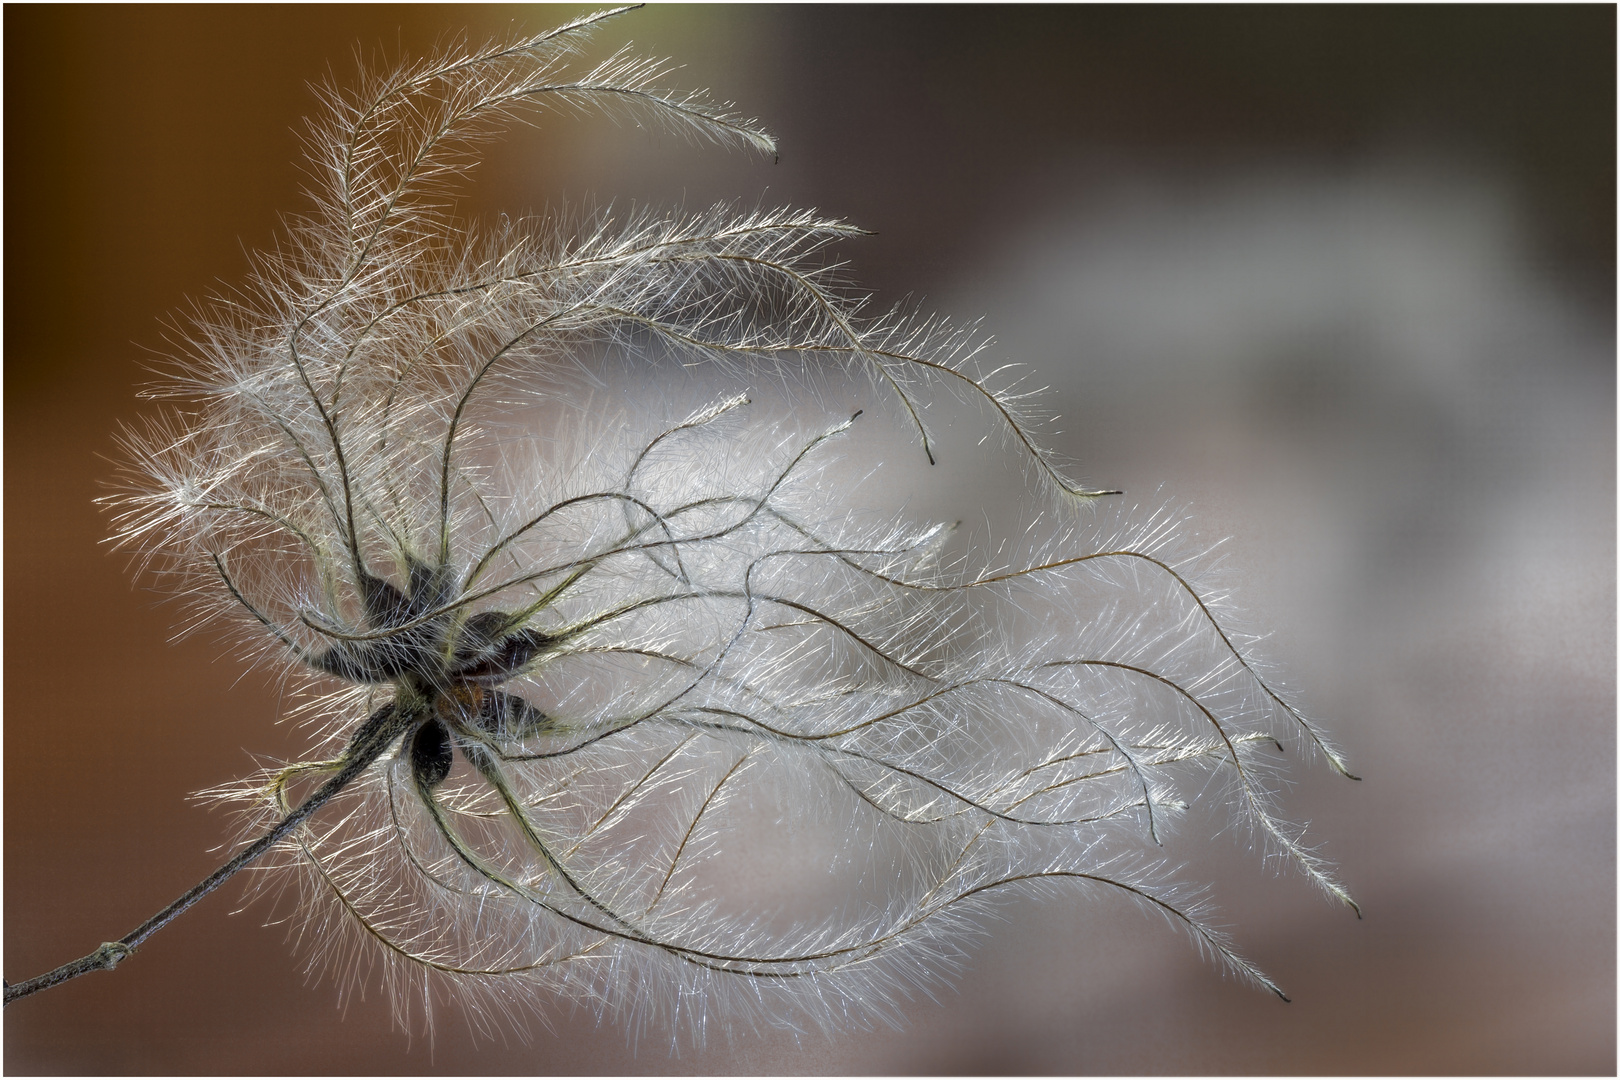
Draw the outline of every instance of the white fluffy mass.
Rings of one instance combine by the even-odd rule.
[[[1227,969],[1282,994],[1206,923],[1200,895],[1180,889],[1156,855],[1158,840],[1195,801],[1220,806],[1331,894],[1350,902],[1328,868],[1270,808],[1283,742],[1334,752],[1251,664],[1169,514],[1135,515],[1067,482],[1035,443],[1015,397],[994,391],[972,368],[975,339],[939,321],[866,316],[830,276],[824,246],[859,231],[807,212],[717,210],[692,216],[517,221],[477,236],[442,212],[446,183],[474,161],[473,140],[534,105],[605,109],[768,153],[774,144],[758,127],[702,100],[654,90],[661,69],[622,54],[582,71],[574,53],[596,15],[542,36],[419,64],[338,95],[311,138],[319,201],[239,296],[200,321],[165,414],[127,436],[132,464],[118,505],[120,538],[174,580],[203,618],[232,619],[266,659],[302,679],[315,738],[308,757],[213,793],[243,808],[245,837],[260,837],[318,798],[258,866],[271,889],[291,885],[304,948],[344,979],[386,981],[407,1024],[428,1019],[439,996],[461,1000],[479,1027],[523,1026],[539,1002],[570,997],[639,1029],[690,1034],[751,1024],[844,1026],[897,1017],[897,1002],[953,970],[984,908],[1014,889],[1073,905],[1117,895],[1165,916]],[[948,530],[863,506],[850,463],[878,472],[859,419],[819,425],[756,416],[742,389],[763,379],[861,380],[930,447],[920,408],[939,391],[977,406],[987,432],[1024,456],[1054,525],[1009,555],[947,554]],[[701,362],[737,380],[738,391],[693,412],[656,388],[672,364]],[[605,363],[638,368],[647,392],[609,411],[584,393],[582,373]]]

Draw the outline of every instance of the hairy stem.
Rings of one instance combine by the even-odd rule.
[[[94,971],[110,970],[135,951],[144,941],[279,842],[352,782],[393,743],[412,721],[389,704],[375,712],[355,734],[337,772],[294,809],[287,813],[272,829],[129,934],[116,941],[106,942],[89,954],[35,978],[4,986],[4,1005]]]

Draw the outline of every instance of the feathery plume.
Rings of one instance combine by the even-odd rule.
[[[475,161],[475,143],[535,106],[614,110],[718,143],[774,153],[770,135],[722,106],[655,88],[664,68],[621,52],[583,71],[576,51],[608,11],[524,40],[419,63],[328,99],[310,140],[317,200],[240,295],[198,322],[190,355],[161,391],[175,403],[125,438],[130,464],[114,505],[118,540],[193,603],[196,621],[233,624],[260,659],[303,681],[311,755],[206,794],[240,809],[247,846],[216,874],[122,941],[7,993],[7,1000],[117,962],[180,911],[250,863],[268,889],[293,888],[300,940],[315,964],[389,984],[403,1022],[430,1022],[436,994],[454,993],[478,1026],[522,1025],[536,999],[571,998],[638,1028],[702,1034],[741,1023],[836,1026],[895,1018],[896,1002],[953,970],[980,913],[1009,890],[1124,896],[1177,925],[1222,967],[1281,995],[1210,923],[1202,897],[1176,886],[1153,851],[1192,802],[1224,804],[1328,894],[1353,903],[1328,866],[1272,808],[1281,739],[1301,739],[1348,776],[1344,760],[1251,662],[1168,514],[1120,511],[1066,478],[1035,440],[1021,400],[972,368],[980,339],[943,321],[868,314],[836,285],[824,249],[860,230],[804,210],[600,217],[571,232],[552,219],[509,222],[477,236],[443,212],[449,183]],[[936,390],[976,402],[1069,523],[988,566],[947,554],[947,531],[859,509],[844,463],[858,417],[817,430],[754,421],[742,393],[683,415],[656,392],[609,416],[581,394],[572,374],[604,361],[711,363],[739,380],[809,368],[867,378],[934,459],[922,408]],[[745,854],[774,837],[823,887],[768,899]]]

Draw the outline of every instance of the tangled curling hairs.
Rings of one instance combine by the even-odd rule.
[[[261,660],[300,680],[314,743],[308,757],[204,794],[240,809],[246,848],[137,932],[53,973],[7,989],[7,1000],[116,963],[178,913],[248,864],[290,907],[311,962],[358,981],[380,970],[404,1023],[429,1022],[438,995],[460,999],[478,1027],[524,1026],[535,998],[569,997],[638,1028],[692,1033],[752,1023],[835,1027],[897,1017],[897,1002],[954,970],[982,910],[1015,889],[1074,904],[1079,894],[1123,896],[1180,927],[1223,968],[1282,996],[1210,923],[1202,895],[1175,883],[1155,851],[1194,801],[1224,806],[1318,886],[1354,907],[1329,867],[1272,808],[1283,741],[1302,742],[1348,776],[1344,760],[1249,658],[1170,513],[1137,514],[1069,481],[1033,437],[1022,399],[972,367],[980,340],[939,320],[870,315],[838,285],[824,248],[861,230],[802,210],[598,217],[569,232],[554,219],[516,220],[478,236],[443,211],[448,183],[475,162],[476,141],[535,106],[614,110],[715,142],[774,154],[771,136],[723,107],[654,88],[664,69],[623,52],[581,72],[576,51],[607,11],[520,41],[418,63],[328,99],[310,140],[317,201],[237,295],[198,320],[188,355],[159,391],[174,403],[124,438],[129,464],[113,504],[119,541],[210,619],[233,624]],[[921,408],[936,390],[967,400],[1023,460],[1058,524],[1013,556],[946,555],[948,530],[860,509],[848,467],[861,423],[757,422],[742,393],[686,413],[651,390],[610,416],[568,379],[606,355],[645,365],[708,362],[729,377],[862,376],[935,460]]]

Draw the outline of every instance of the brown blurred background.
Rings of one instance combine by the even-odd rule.
[[[913,294],[923,307],[986,320],[1002,358],[1028,362],[1052,388],[1062,448],[1087,480],[1189,504],[1207,536],[1228,536],[1245,608],[1367,780],[1355,785],[1306,769],[1284,803],[1339,864],[1368,914],[1359,924],[1236,842],[1173,854],[1220,878],[1215,896],[1245,949],[1295,996],[1290,1006],[1221,979],[1177,936],[1125,906],[1015,903],[995,925],[953,994],[908,1006],[909,1027],[833,1038],[770,1034],[679,1056],[562,1010],[529,1043],[474,1040],[450,1011],[433,1037],[396,1031],[375,992],[338,1013],[332,982],[306,978],[292,949],[229,889],[188,913],[116,973],[93,975],[5,1010],[8,1073],[1181,1072],[1611,1073],[1615,1064],[1614,10],[1610,6],[1447,8],[652,8],[604,28],[603,51],[626,40],[687,65],[673,81],[735,100],[781,137],[780,165],[592,119],[552,118],[493,147],[460,209],[474,215],[574,202],[814,206],[879,232],[841,251],[882,307]],[[473,38],[550,27],[579,8],[9,7],[5,17],[5,975],[27,978],[125,932],[215,866],[229,826],[184,797],[299,747],[267,679],[238,671],[207,636],[168,643],[178,612],[131,578],[92,502],[111,473],[112,434],[185,304],[235,282],[300,199],[300,123],[327,73],[349,83],[356,55],[417,56],[464,30]]]

